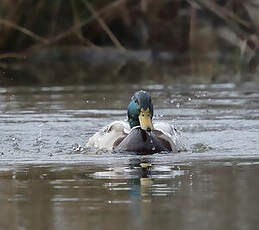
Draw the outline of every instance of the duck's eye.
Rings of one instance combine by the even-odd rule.
[[[131,99],[137,104],[139,104],[137,98],[135,96]]]

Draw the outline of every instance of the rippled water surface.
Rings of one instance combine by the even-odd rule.
[[[0,88],[0,229],[175,229],[257,229],[259,222],[258,216],[259,192],[259,83],[244,83],[239,85],[231,84],[199,85],[96,85],[81,87],[26,87]],[[85,148],[88,138],[103,126],[112,121],[125,119],[127,105],[132,94],[139,89],[150,90],[153,100],[156,120],[168,121],[183,132],[188,151],[179,153],[157,154],[150,156],[142,156],[128,155],[124,153],[118,154]]]

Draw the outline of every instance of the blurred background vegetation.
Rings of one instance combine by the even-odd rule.
[[[259,55],[258,51],[259,21],[259,0],[131,0],[0,0],[0,85],[27,84],[83,84],[92,82],[151,81],[193,79],[211,82],[249,80],[257,78]]]

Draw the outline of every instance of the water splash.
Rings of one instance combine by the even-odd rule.
[[[201,153],[206,152],[212,149],[211,147],[206,144],[200,143],[195,143],[197,144],[193,144],[191,147],[192,154],[193,153]]]
[[[85,150],[85,148],[76,143],[72,145],[72,153],[83,153]]]

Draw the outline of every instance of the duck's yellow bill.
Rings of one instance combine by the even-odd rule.
[[[154,129],[153,126],[151,118],[151,116],[149,108],[146,110],[145,110],[142,108],[139,115],[139,118],[141,129],[146,130],[152,130]]]

